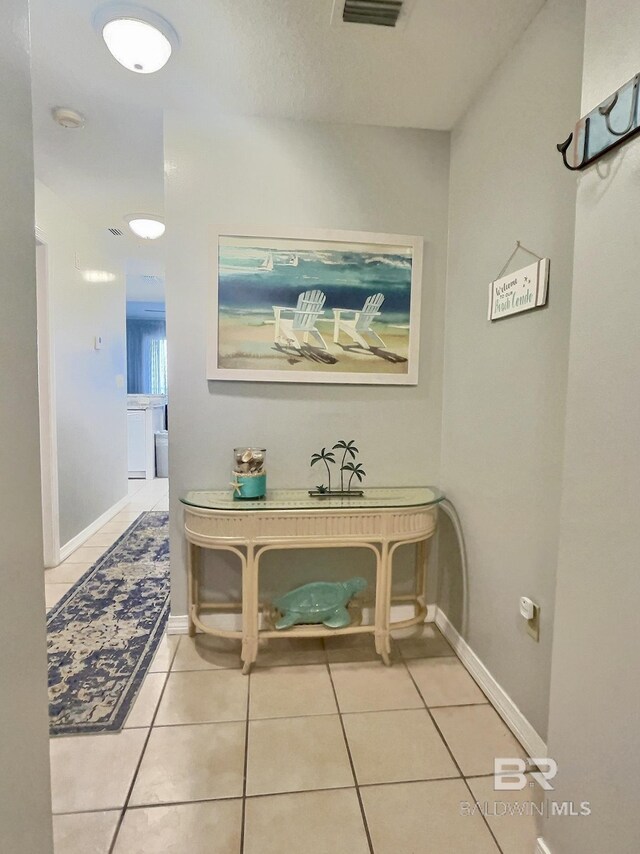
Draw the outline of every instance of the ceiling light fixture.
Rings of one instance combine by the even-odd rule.
[[[104,40],[109,51],[118,62],[130,71],[142,74],[149,74],[158,71],[167,63],[173,50],[178,47],[179,41],[177,34],[171,24],[155,12],[135,5],[125,4],[110,4],[99,9],[94,16],[94,26]]]
[[[161,218],[150,214],[133,214],[125,217],[125,220],[134,234],[143,239],[155,240],[161,237],[165,231],[165,224]]]

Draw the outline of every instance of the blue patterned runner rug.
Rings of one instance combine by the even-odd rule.
[[[112,733],[121,729],[164,632],[169,610],[169,567],[168,512],[144,512],[63,597],[49,613],[47,620],[49,664],[48,668],[50,735]]]

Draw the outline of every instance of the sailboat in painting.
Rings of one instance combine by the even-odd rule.
[[[267,256],[259,266],[259,271],[269,271],[267,272],[273,271],[274,265],[273,254],[270,252],[268,252]]]

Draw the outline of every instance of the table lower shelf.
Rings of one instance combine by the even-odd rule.
[[[349,612],[353,614],[354,619],[350,625],[342,628],[332,628],[319,624],[299,624],[283,629],[274,629],[271,617],[271,609],[266,605],[260,605],[260,613],[267,626],[258,629],[258,638],[266,639],[295,637],[304,638],[314,638],[369,633],[374,634],[376,628],[374,623],[362,623],[362,609],[374,611],[375,603],[368,603],[360,607],[349,608]],[[192,620],[197,629],[204,633],[216,636],[242,640],[243,634],[242,630],[224,629],[201,621],[202,613],[233,615],[242,613],[242,603],[213,603],[201,602],[197,605],[192,605],[191,614]],[[422,597],[407,596],[392,597],[391,605],[414,605],[415,616],[390,623],[389,630],[397,630],[423,623],[427,615],[427,607]]]

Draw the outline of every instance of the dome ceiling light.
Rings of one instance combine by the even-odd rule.
[[[108,49],[115,59],[127,69],[136,73],[147,74],[157,72],[167,63],[173,50],[178,47],[179,40],[176,32],[169,22],[151,10],[129,4],[110,4],[98,10],[94,17],[94,26],[105,42]]]
[[[154,240],[159,238],[165,233],[165,225],[163,220],[159,217],[148,214],[133,214],[124,218],[134,235],[143,239]]]

